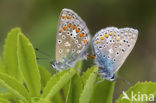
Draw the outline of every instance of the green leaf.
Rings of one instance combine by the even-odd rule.
[[[6,74],[2,73],[0,73],[0,85],[4,88],[9,92],[14,95],[18,98],[24,101],[25,102],[30,102],[30,96],[23,85],[19,83],[16,79],[13,78],[15,77],[12,77]]]
[[[84,86],[82,91],[80,95],[79,102],[80,103],[89,103],[90,98],[93,91],[94,85],[96,84],[96,80],[98,69],[98,67],[91,67],[93,68],[89,68],[87,71],[87,72],[84,73],[82,77],[82,79]]]
[[[116,101],[115,103],[148,103],[148,101],[146,101],[146,97],[143,98],[143,101],[139,101],[141,102],[137,101],[133,100],[133,102],[131,97],[132,95],[132,91],[133,93],[133,94],[137,94],[136,97],[137,99],[139,96],[139,94],[141,98],[142,96],[140,95],[145,94],[149,97],[150,93],[151,94],[155,95],[153,96],[156,97],[156,82],[152,83],[153,82],[141,82],[143,83],[138,82],[135,86],[131,87],[127,92],[125,92],[130,99],[131,100],[123,99],[122,100],[123,94],[121,95],[120,96]],[[152,101],[152,98],[151,99]]]
[[[82,70],[82,66],[83,60],[78,61],[75,65],[75,70],[78,70],[78,72]]]
[[[43,101],[46,102],[44,101],[48,102],[50,99],[51,98],[62,88],[64,87],[64,84],[65,86],[72,77],[73,77],[76,72],[75,70],[71,68],[72,69],[61,71],[63,72],[59,72],[59,73],[54,75],[51,77],[43,91],[42,99],[43,100],[39,102],[42,103]]]
[[[41,84],[43,89],[47,83],[48,80],[50,79],[51,75],[44,67],[40,66],[38,66],[40,72],[41,80]]]
[[[40,95],[41,85],[41,81],[40,74],[38,69],[38,65],[37,65],[35,53],[32,45],[28,39],[22,34],[20,32],[18,40],[18,48],[17,48],[19,67],[21,70],[26,84],[31,95],[32,96],[38,96]]]
[[[62,95],[64,94],[61,94],[60,90],[59,92],[55,94],[53,98],[52,97],[50,101],[52,102],[50,103],[64,103],[64,99]]]
[[[13,29],[9,32],[7,37],[5,41],[4,50],[4,60],[5,68],[5,72],[12,76],[16,78],[17,80],[22,81],[22,77],[19,69],[18,66],[17,50],[17,39],[19,32],[20,34],[20,30],[19,28],[15,28]]]
[[[10,103],[7,99],[1,98],[0,99],[0,103]]]
[[[14,103],[19,103],[18,99],[13,95],[9,93],[0,93],[0,98],[3,98],[13,102]]]
[[[82,66],[83,60],[78,60],[80,61],[76,62],[74,69],[76,70],[78,75],[80,75],[82,68]],[[66,103],[67,101],[67,97],[69,94],[69,89],[71,88],[69,88],[71,84],[71,82],[69,82],[65,87],[64,85],[63,91],[65,99],[66,97]]]
[[[83,85],[82,84],[81,77],[79,75],[75,75],[70,82],[68,94],[66,101],[66,103],[79,103],[79,100],[80,94],[82,90]]]
[[[91,99],[91,103],[112,103],[113,98],[113,94],[114,90],[115,82],[107,81],[109,80],[104,80],[103,82],[96,84],[93,94]]]
[[[0,72],[5,72],[4,66],[2,62],[1,57],[0,58]]]

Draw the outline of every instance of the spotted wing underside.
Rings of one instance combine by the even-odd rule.
[[[73,11],[69,9],[63,9],[60,15],[59,20],[57,31],[56,44],[56,61],[61,61],[65,60],[70,59],[70,61],[74,61],[82,55],[86,49],[89,41],[90,41],[90,37],[89,31],[84,21]]]
[[[100,54],[102,54],[102,57],[96,59],[96,63],[100,66],[104,67],[105,68],[110,68],[107,66],[113,65],[113,70],[114,72],[118,70],[122,65],[127,57],[129,55],[135,44],[138,36],[138,31],[136,29],[128,28],[123,28],[119,29],[115,27],[109,27],[104,29],[103,29],[98,32],[93,39],[93,45],[94,51],[98,58],[99,53]],[[104,64],[106,63],[101,63],[97,60],[99,59],[101,60],[112,61],[107,65]]]

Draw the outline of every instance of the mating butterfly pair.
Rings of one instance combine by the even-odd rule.
[[[73,11],[69,9],[63,9],[60,15],[57,32],[56,43],[56,61],[53,61],[52,65],[55,69],[60,70],[66,69],[70,67],[73,67],[78,60],[87,58],[86,57],[86,51],[88,47],[89,44],[91,43],[95,56],[95,62],[96,64],[99,68],[99,72],[98,72],[102,79],[102,80],[107,79],[111,81],[114,80],[114,75],[116,71],[120,68],[129,54],[133,48],[136,42],[138,35],[138,30],[131,28],[123,28],[119,29],[115,27],[110,27],[103,29],[96,33],[92,40],[91,39],[89,31],[84,21]]]

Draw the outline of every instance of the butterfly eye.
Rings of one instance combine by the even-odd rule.
[[[54,69],[56,66],[56,61],[55,60],[51,62],[51,65]]]

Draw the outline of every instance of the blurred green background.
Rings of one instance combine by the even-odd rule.
[[[38,48],[48,54],[50,58],[55,59],[55,41],[57,24],[58,18],[60,13],[63,8],[68,8],[74,10],[86,23],[89,29],[91,34],[93,35],[99,30],[106,27],[111,26],[115,26],[120,28],[125,27],[131,27],[135,28],[139,30],[139,35],[138,40],[135,47],[130,55],[124,64],[120,69],[119,73],[119,77],[117,80],[114,96],[116,98],[121,94],[123,90],[127,90],[131,85],[133,85],[138,81],[156,81],[156,38],[156,0],[0,0],[0,55],[2,55],[4,41],[10,29],[16,27],[20,27],[25,35],[30,39],[33,44],[33,46]],[[51,61],[38,61],[41,65],[45,65],[46,67],[50,68],[49,63]],[[37,54],[38,57],[46,57],[38,53]],[[130,81],[130,85],[128,83]]]

